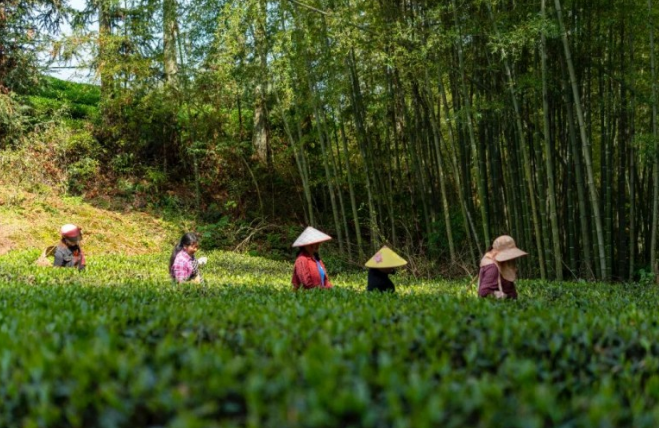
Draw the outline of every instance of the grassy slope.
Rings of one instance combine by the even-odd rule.
[[[124,213],[98,208],[76,197],[61,197],[54,195],[35,194],[7,186],[0,186],[0,255],[11,250],[42,249],[58,240],[58,230],[61,225],[67,223],[78,224],[84,231],[84,245],[89,255],[102,254],[143,254],[163,251],[169,248],[181,232],[181,228],[177,225],[140,212],[128,212]]]
[[[66,111],[66,115],[75,120],[91,120],[98,112],[98,107],[100,100],[100,88],[94,85],[70,82],[51,77],[44,77],[40,86],[36,86],[29,93],[25,94],[25,99],[29,105],[33,108],[33,115],[50,116],[63,109]]]
[[[77,197],[61,197],[45,186],[37,193],[26,191],[26,186],[21,184],[20,174],[30,173],[28,168],[0,178],[0,255],[11,251],[31,249],[42,249],[58,241],[58,231],[61,224],[72,223],[80,225],[84,232],[84,245],[89,255],[104,254],[141,254],[159,252],[169,248],[183,229],[179,223],[165,221],[145,213],[133,212],[119,212],[100,208]],[[96,86],[65,81],[45,76],[41,85],[35,87],[22,98],[31,107],[30,113],[37,122],[65,113],[60,119],[67,127],[79,128],[89,124],[97,113],[101,90]]]

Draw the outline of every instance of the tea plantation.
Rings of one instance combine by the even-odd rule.
[[[480,299],[463,283],[417,281],[401,274],[397,279],[397,295],[365,294],[365,273],[334,274],[335,290],[292,293],[289,284],[292,264],[220,252],[210,252],[205,284],[173,286],[166,277],[167,255],[90,257],[87,272],[33,267],[37,252],[12,252],[0,258],[0,427],[206,427],[223,426],[306,427],[458,427],[469,426],[540,427],[623,426],[650,427],[659,426],[659,331],[656,312],[659,294],[652,286],[520,282],[517,303]]]

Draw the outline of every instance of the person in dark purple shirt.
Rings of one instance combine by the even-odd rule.
[[[486,297],[491,295],[497,298],[507,298],[516,299],[518,295],[514,283],[517,273],[515,262],[517,258],[527,255],[527,253],[517,248],[512,237],[505,235],[499,237],[495,240],[491,249],[484,256],[481,260],[478,283],[478,293],[480,297]]]

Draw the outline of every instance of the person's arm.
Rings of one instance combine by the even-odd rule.
[[[298,277],[297,276],[296,272],[296,268],[294,265],[294,269],[292,277],[291,283],[295,292],[296,291],[300,288],[300,282]]]
[[[80,270],[84,270],[86,266],[86,259],[82,250],[81,248],[80,251],[80,259],[78,269]]]
[[[499,272],[495,264],[492,264],[481,267],[479,275],[480,275],[479,286],[478,293],[480,297],[485,297],[497,290],[498,290],[498,280]]]

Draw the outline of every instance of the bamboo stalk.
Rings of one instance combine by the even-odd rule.
[[[453,10],[453,14],[455,25],[458,30],[458,37],[455,44],[458,52],[458,65],[460,77],[460,86],[466,110],[466,124],[474,160],[476,165],[480,165],[480,158],[476,143],[473,126],[473,122],[470,96],[467,90],[466,83],[463,48],[462,47],[462,32],[457,13],[457,7],[456,0],[452,0]],[[477,189],[480,207],[481,216],[481,220],[484,236],[484,249],[490,245],[491,241],[489,226],[488,201],[486,193],[485,177],[478,167],[475,170],[477,181]]]
[[[559,23],[571,85],[574,99],[574,103],[580,134],[582,146],[583,156],[586,168],[586,182],[590,195],[592,209],[595,220],[595,229],[598,243],[597,247],[599,255],[600,278],[607,280],[607,268],[604,237],[599,201],[594,181],[594,176],[592,162],[589,150],[584,119],[576,77],[572,61],[566,28],[563,21],[560,0],[555,0],[555,5]]]
[[[547,57],[546,34],[544,22],[541,33],[541,48],[542,93],[543,107],[544,151],[547,179],[547,193],[549,205],[549,213],[551,228],[552,244],[554,259],[554,267],[556,279],[560,281],[563,277],[562,256],[560,242],[560,232],[558,224],[558,217],[555,190],[556,188],[554,174],[553,153],[551,149],[551,140],[549,112],[549,104],[547,74]],[[546,18],[546,13],[545,0],[541,0],[541,15],[543,22]]]
[[[659,221],[659,136],[657,120],[657,80],[655,64],[654,27],[653,21],[650,19],[649,24],[650,40],[651,81],[652,83],[652,114],[651,118],[652,124],[652,133],[654,141],[654,159],[653,182],[653,199],[652,218],[650,246],[650,263],[655,275],[659,277],[659,265],[657,262],[657,237]],[[648,18],[653,17],[652,0],[648,0]]]

